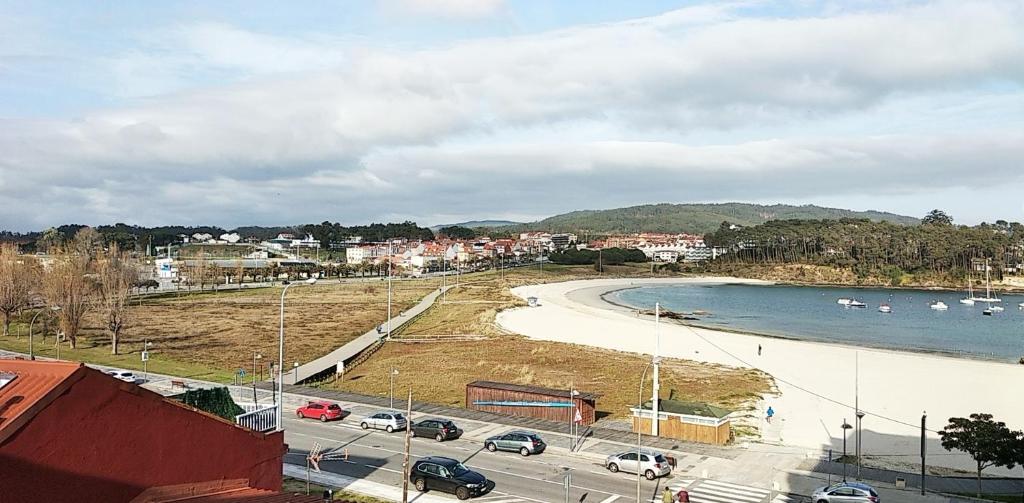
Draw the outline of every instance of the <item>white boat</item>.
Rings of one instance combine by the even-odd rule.
[[[841,298],[837,300],[837,304],[846,306],[850,305],[851,301],[851,299],[845,298]]]
[[[990,270],[989,261],[987,258],[985,267],[986,271],[986,293],[985,297],[973,297],[973,300],[977,302],[994,303],[1001,302],[1001,299],[997,297],[993,297],[991,290],[990,273],[989,275]]]
[[[892,311],[892,307],[888,304],[884,304],[884,303],[879,306],[878,311],[882,313],[891,313]]]
[[[1018,304],[1019,309],[1024,309],[1024,302],[1022,302]]]
[[[994,312],[1003,312],[1004,310],[1004,308],[1000,306],[991,306],[990,310],[991,309]]]
[[[861,308],[865,308],[866,306],[867,305],[863,302],[855,300],[850,300],[849,307]]]
[[[986,316],[991,316],[993,315],[993,311],[991,308],[987,308],[983,310],[982,314]]]
[[[969,273],[968,280],[968,293],[967,297],[959,300],[960,303],[966,305],[975,305],[975,298],[973,290],[973,283],[972,279]]]
[[[931,304],[930,303],[930,308],[934,310],[947,310],[948,306],[943,302],[941,301],[937,301]]]

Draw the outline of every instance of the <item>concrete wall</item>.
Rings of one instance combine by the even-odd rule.
[[[85,369],[86,375],[0,446],[0,501],[44,501],[115,502],[128,501],[149,487],[222,479],[248,479],[252,487],[280,491],[282,480],[282,456],[286,449],[282,434],[260,434],[238,427],[221,419],[164,401],[159,395],[113,378],[91,369]]]

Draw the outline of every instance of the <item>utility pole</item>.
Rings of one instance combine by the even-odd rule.
[[[391,332],[392,324],[391,326],[392,310],[392,267],[393,251],[392,247],[393,243],[389,238],[388,274],[388,285],[387,308],[387,340],[391,340]]]
[[[864,415],[859,408],[859,351],[855,351],[855,405],[856,427],[856,431],[855,448],[857,460],[857,479],[860,480],[861,474],[861,421]]]
[[[659,436],[660,411],[659,404],[660,382],[659,383],[660,361],[660,303],[656,303],[655,310],[655,327],[656,345],[654,357],[653,375],[652,412],[652,436]]]
[[[927,414],[923,411],[921,419],[921,443],[920,447],[921,461],[921,495],[925,495],[926,471],[926,439],[925,435],[926,431],[926,420]]]
[[[410,465],[411,431],[412,421],[411,414],[412,392],[410,387],[408,391],[408,398],[406,416],[407,423],[406,428],[404,442],[403,473],[402,503],[408,503],[408,486],[410,471]]]

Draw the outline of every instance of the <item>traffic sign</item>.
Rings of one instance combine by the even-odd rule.
[[[146,362],[149,360],[149,355],[148,351],[142,351],[141,354],[141,361]]]
[[[244,377],[246,374],[245,370],[241,368],[239,368],[237,372],[240,377]]]

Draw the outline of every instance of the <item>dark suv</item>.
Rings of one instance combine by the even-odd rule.
[[[460,462],[454,459],[436,456],[421,458],[412,468],[410,474],[410,480],[419,492],[424,492],[430,490],[437,490],[455,494],[458,499],[463,500],[489,492],[494,486],[493,482],[488,481],[482,474],[468,469]]]
[[[419,436],[428,438],[432,437],[439,442],[446,440],[459,438],[462,434],[464,430],[459,429],[451,420],[435,418],[428,418],[412,425],[411,432],[413,436]]]

